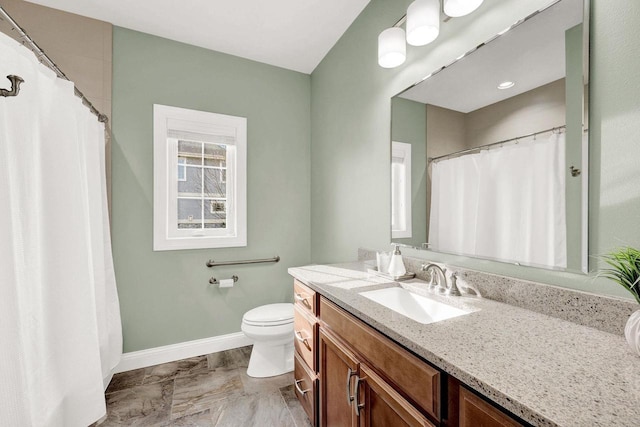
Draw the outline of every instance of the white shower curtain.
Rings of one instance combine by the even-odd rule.
[[[566,268],[565,152],[565,134],[553,134],[547,139],[537,139],[529,138],[518,143],[432,163],[432,191],[429,241],[433,247],[440,251],[522,263],[529,265]]]
[[[0,32],[0,76],[15,74],[25,79],[18,97],[0,97],[0,426],[85,427],[105,414],[104,384],[110,377],[122,354],[122,338],[119,308],[112,260],[106,200],[104,153],[104,128],[74,94],[73,83],[55,77],[53,72],[39,64],[32,53]]]

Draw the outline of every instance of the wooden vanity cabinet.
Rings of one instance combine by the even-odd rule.
[[[320,426],[357,426],[357,418],[353,406],[354,396],[353,391],[354,377],[359,373],[359,361],[347,345],[324,329],[320,327],[319,338],[319,350],[320,354],[319,367],[320,395],[319,393],[320,421]]]
[[[356,384],[359,413],[360,427],[406,426],[421,426],[436,427],[429,420],[407,401],[391,386],[380,377],[370,368],[366,364],[362,364],[360,368],[359,380]]]
[[[320,382],[320,426],[435,426],[426,415],[430,415],[438,422],[439,408],[440,372],[414,356],[389,339],[327,300],[321,297],[320,302],[319,376]]]
[[[311,420],[317,420],[317,407],[318,385],[317,376],[308,370],[306,363],[305,363],[296,352],[294,355],[294,381],[295,393],[310,421]]]
[[[447,425],[462,427],[526,427],[528,424],[521,423],[517,420],[495,405],[479,396],[461,384],[456,379],[449,377],[448,386],[449,390],[448,409],[449,414]]]
[[[329,331],[320,328],[319,348],[320,352],[320,425],[324,427],[344,426],[359,427],[386,427],[391,426],[436,427],[371,368],[357,356],[349,346]]]
[[[318,369],[318,322],[317,318],[319,294],[297,280],[294,280],[294,345],[295,349],[294,360],[294,383],[296,395],[313,426],[317,426],[318,414],[318,381],[317,377]]]
[[[487,427],[522,427],[522,425],[500,410],[465,388],[461,386],[460,394],[459,427],[476,427],[480,426]]]
[[[500,408],[469,390],[456,379],[441,372],[297,280],[294,280],[294,293],[295,366],[294,373],[296,394],[314,427],[388,427],[392,426],[465,427],[522,427],[526,426]]]

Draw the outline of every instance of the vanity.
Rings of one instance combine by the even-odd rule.
[[[370,273],[363,262],[346,264],[309,266],[288,269],[294,280],[295,310],[295,377],[296,393],[314,426],[533,426],[637,426],[640,419],[640,360],[628,350],[621,336],[476,296],[449,297],[433,296],[429,298],[463,310],[466,314],[426,324],[412,319],[365,296],[368,292],[402,287],[416,293],[426,288],[424,282],[395,283]]]

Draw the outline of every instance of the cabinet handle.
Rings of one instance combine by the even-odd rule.
[[[295,331],[294,333],[296,340],[300,342],[309,350],[311,350],[311,347],[308,342],[308,338],[303,337],[301,331]]]
[[[296,389],[300,393],[304,396],[306,393],[310,391],[310,389],[303,390],[299,384],[304,380],[295,380],[294,384]]]
[[[360,409],[364,408],[365,404],[361,404],[359,403],[360,399],[360,391],[359,387],[361,380],[360,376],[356,376],[355,387],[355,404],[356,416],[360,417]]]
[[[351,381],[350,381],[352,376],[356,376],[356,372],[354,371],[350,368],[348,368],[348,370],[346,382],[346,394],[348,406],[352,404],[350,403],[354,400],[354,396],[351,395],[350,384],[351,386]]]
[[[298,293],[295,293],[294,295],[294,299],[299,302],[306,306],[306,307],[311,308],[311,305],[308,300],[308,295],[307,297],[303,297],[302,294]]]

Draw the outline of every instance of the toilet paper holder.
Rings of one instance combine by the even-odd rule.
[[[218,285],[219,283],[218,279],[214,277],[211,277],[209,281],[209,283],[214,285]],[[237,275],[233,275],[232,278],[235,284],[238,280],[239,279]]]

